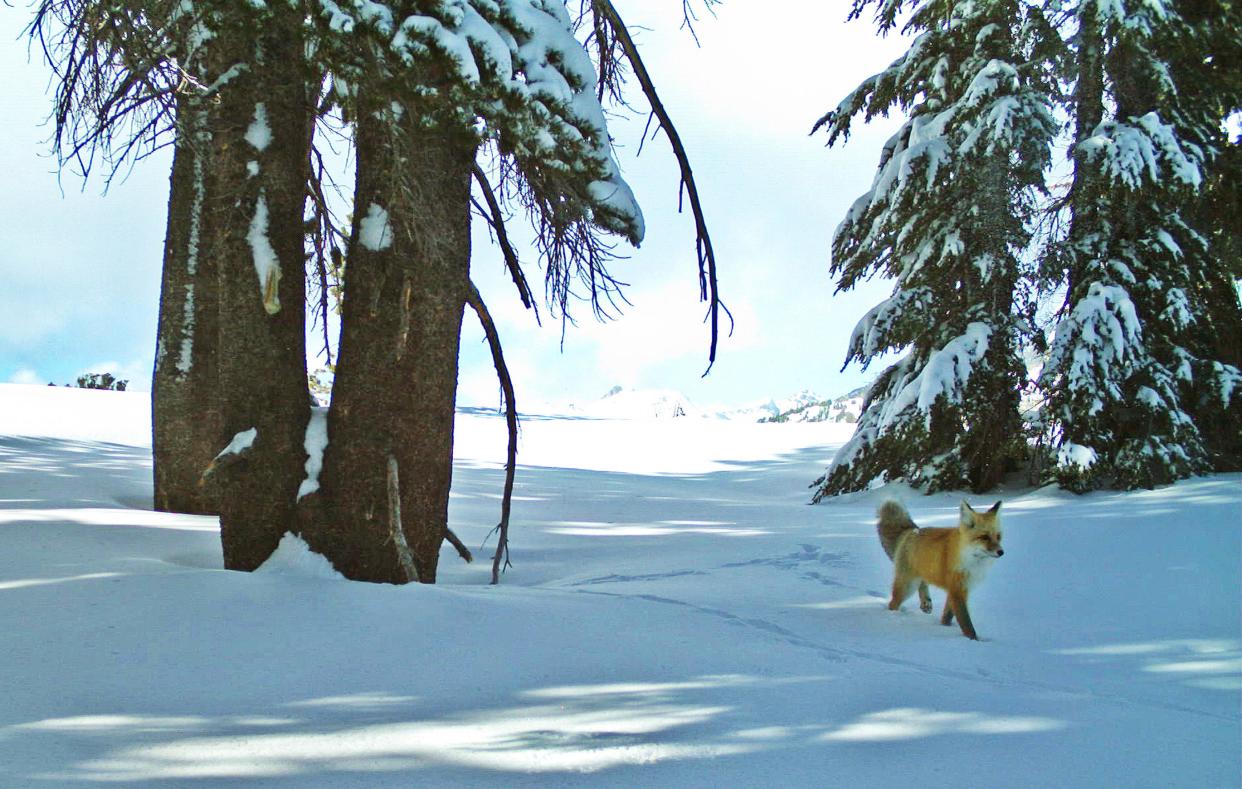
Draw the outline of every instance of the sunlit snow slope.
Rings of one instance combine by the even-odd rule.
[[[536,417],[524,421],[513,524],[513,568],[492,588],[485,560],[468,567],[445,549],[439,587],[399,587],[347,583],[291,539],[258,574],[224,572],[215,518],[151,513],[149,426],[145,395],[0,385],[0,787],[221,786],[964,787],[1237,786],[1240,773],[1242,475],[1215,476],[1149,492],[1079,496],[1019,488],[1003,491],[1006,553],[970,602],[982,642],[972,642],[911,606],[896,614],[884,610],[890,567],[874,536],[873,511],[884,496],[901,495],[922,525],[952,524],[959,498],[889,488],[808,506],[810,484],[848,434],[849,425]],[[499,515],[504,420],[491,412],[461,412],[450,525],[478,549]]]

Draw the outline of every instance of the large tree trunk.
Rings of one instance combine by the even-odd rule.
[[[1078,245],[1100,232],[1102,219],[1097,204],[1098,196],[1102,190],[1102,176],[1097,171],[1098,165],[1090,163],[1083,143],[1093,135],[1104,118],[1104,43],[1098,20],[1098,3],[1094,0],[1085,0],[1078,12],[1079,29],[1076,53],[1078,70],[1072,103],[1075,126],[1075,144],[1072,149],[1073,173],[1069,204],[1071,214],[1067,245]],[[1081,254],[1073,256],[1076,263],[1067,273],[1068,282],[1067,297],[1070,303],[1080,298],[1089,284],[1081,267]]]
[[[303,219],[313,107],[305,65],[301,14],[285,5],[273,4],[269,11],[272,18],[257,38],[245,26],[217,31],[218,62],[212,73],[222,73],[236,62],[251,64],[221,91],[218,126],[213,135],[213,188],[210,195],[220,280],[219,388],[224,430],[229,437],[254,428],[258,432],[252,446],[239,456],[217,462],[224,564],[229,569],[252,570],[266,560],[286,531],[296,530],[295,503],[306,457],[303,447],[309,412],[305,351],[305,284]]]
[[[1020,460],[1024,446],[1022,421],[1020,413],[1020,394],[1026,371],[1018,352],[1015,306],[1016,265],[1006,242],[1016,236],[1010,227],[1011,211],[1017,209],[1010,196],[1014,178],[1005,167],[1006,160],[994,160],[979,176],[975,184],[984,197],[978,202],[985,207],[976,226],[967,230],[968,247],[991,254],[992,267],[985,279],[973,264],[963,274],[963,281],[979,290],[970,301],[981,302],[987,322],[994,328],[988,349],[981,363],[972,376],[967,408],[968,418],[960,443],[970,489],[976,493],[983,493],[1001,484],[1007,471]]]
[[[171,177],[159,317],[157,349],[152,388],[154,507],[159,511],[211,514],[217,511],[212,489],[199,484],[200,476],[225,443],[217,398],[216,361],[218,321],[218,275],[215,258],[204,249],[207,214],[203,211],[209,172],[209,108],[189,97],[182,102]]]
[[[309,543],[349,579],[401,584],[414,579],[403,569],[389,531],[391,513],[398,512],[420,582],[434,583],[440,547],[445,534],[452,469],[453,428],[462,312],[469,289],[470,223],[470,182],[475,143],[462,131],[418,127],[409,111],[399,119],[374,107],[359,112],[354,221],[345,278],[342,331],[321,483],[326,512],[306,533]],[[400,496],[399,507],[389,507],[387,488],[389,458],[395,459]]]

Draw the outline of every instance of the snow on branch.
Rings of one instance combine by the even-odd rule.
[[[246,457],[256,441],[258,434],[257,428],[251,428],[236,433],[227,446],[219,452],[202,472],[198,484],[203,487],[218,472],[236,464]]]
[[[1135,306],[1128,292],[1118,285],[1098,281],[1090,283],[1087,293],[1057,325],[1046,369],[1047,373],[1065,376],[1061,386],[1092,396],[1092,413],[1104,407],[1105,398],[1118,401],[1122,396],[1119,383],[1143,353],[1142,329]]]
[[[890,298],[868,311],[856,326],[850,338],[846,364],[856,359],[862,363],[865,370],[870,360],[886,350],[899,348],[912,340],[910,327],[905,332],[900,329],[903,323],[908,323],[912,315],[918,320],[924,315],[931,301],[932,293],[926,286],[899,290]]]
[[[1196,189],[1202,184],[1201,165],[1204,153],[1198,146],[1181,139],[1175,127],[1162,121],[1156,112],[1150,112],[1141,117],[1103,122],[1080,146],[1089,156],[1101,158],[1100,168],[1110,179],[1128,188],[1137,190],[1147,184],[1159,184],[1169,180]]]
[[[991,326],[978,322],[968,324],[963,334],[951,340],[938,350],[931,353],[919,372],[899,388],[896,395],[885,402],[880,416],[879,427],[883,429],[894,423],[908,409],[912,407],[929,419],[932,406],[942,397],[949,403],[960,403],[976,364],[985,356],[993,330]]]
[[[329,67],[346,85],[361,83],[381,86],[409,112],[451,115],[462,128],[497,142],[502,153],[518,160],[522,176],[540,199],[532,202],[540,210],[555,211],[557,223],[586,222],[638,244],[646,232],[640,208],[614,157],[593,65],[583,45],[574,37],[572,24],[563,3],[540,0],[442,0],[400,19],[397,4],[368,0],[319,0],[317,17],[324,29],[336,35],[326,55]],[[342,90],[337,97],[344,101],[351,92]]]

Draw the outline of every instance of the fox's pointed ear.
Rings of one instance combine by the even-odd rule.
[[[999,512],[1001,507],[1002,503],[1001,501],[997,501],[991,508],[988,512],[991,514]]]
[[[964,526],[973,527],[974,523],[974,511],[966,500],[963,499],[960,506],[960,523]]]

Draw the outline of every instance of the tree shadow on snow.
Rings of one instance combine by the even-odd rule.
[[[76,508],[121,506],[125,508],[149,510],[153,508],[150,449],[102,442],[0,435],[0,509]]]

